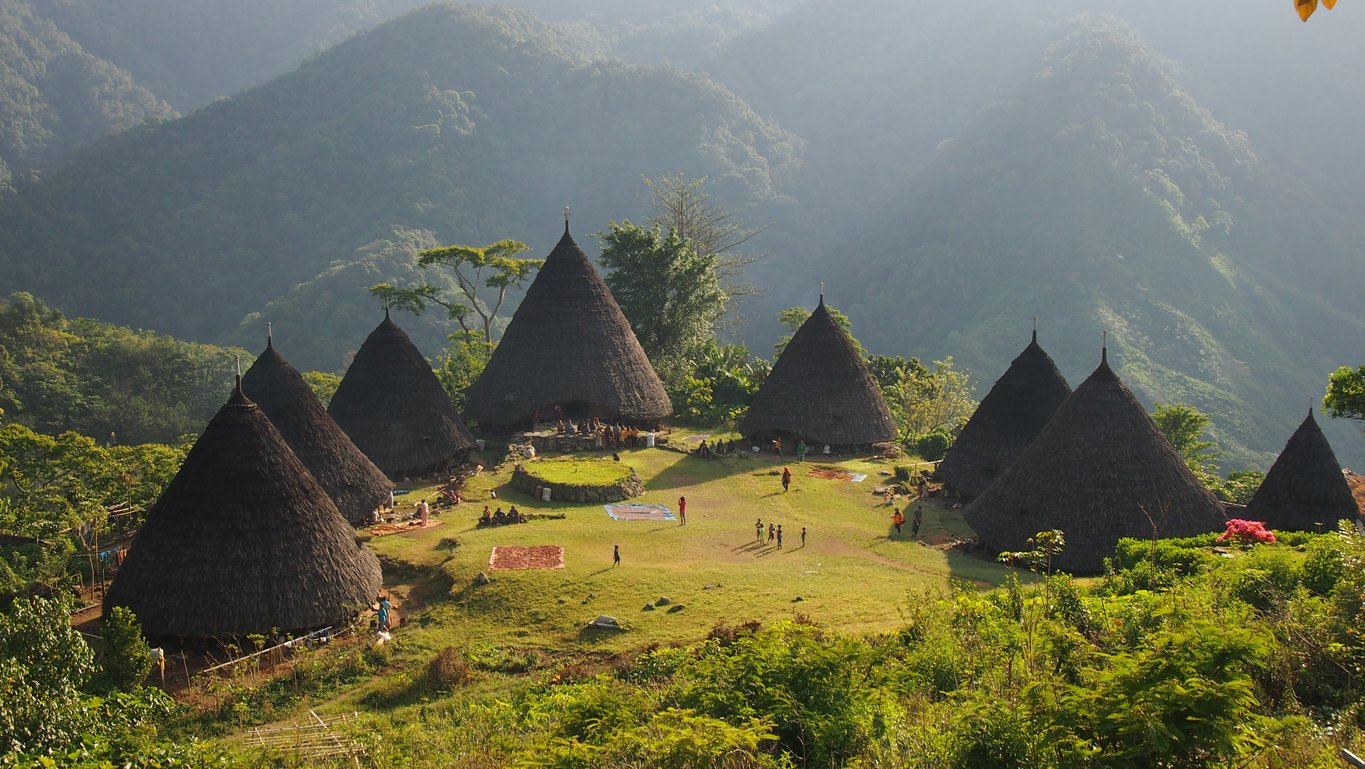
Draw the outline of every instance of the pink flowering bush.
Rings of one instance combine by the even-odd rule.
[[[1217,538],[1217,542],[1234,542],[1242,547],[1247,548],[1256,543],[1263,543],[1272,544],[1276,542],[1275,534],[1265,528],[1264,522],[1239,519],[1229,519],[1226,523],[1226,531]]]

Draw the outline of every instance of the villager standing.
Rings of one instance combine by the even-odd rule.
[[[614,560],[613,567],[619,567],[621,562],[621,558],[619,549],[619,545],[614,545],[613,562]]]
[[[899,508],[896,508],[891,519],[896,531],[897,536],[901,533],[901,528],[905,519],[903,514]]]
[[[760,544],[763,540],[763,525],[760,517],[759,519],[756,520],[755,528],[756,532],[756,539]]]
[[[686,501],[685,496],[680,496],[678,502],[680,522],[680,525],[686,525]]]
[[[922,506],[917,506],[912,519],[912,536],[917,537],[922,523],[923,513]]]
[[[783,535],[782,526],[778,525],[776,532],[776,542],[778,549],[782,548],[783,540]]]
[[[775,524],[770,522],[768,526],[768,542],[771,543],[775,541],[776,533],[776,529]]]
[[[421,524],[424,527],[429,524],[430,507],[426,499],[422,499],[418,507]]]
[[[804,439],[800,439],[796,447],[796,450],[798,462],[804,462],[804,458],[808,450],[808,446],[804,441]]]
[[[806,544],[807,534],[807,529],[803,526],[801,530],[801,546],[804,548]]]
[[[391,604],[387,597],[381,596],[378,598],[377,621],[378,629],[382,631],[389,630]]]
[[[782,474],[782,484],[785,492],[789,491],[789,488],[792,476],[789,468],[785,467]]]

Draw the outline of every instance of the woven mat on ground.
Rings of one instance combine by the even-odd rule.
[[[845,470],[828,467],[816,467],[809,470],[809,475],[825,479],[849,481],[854,482],[861,482],[867,478],[866,474],[853,473]]]
[[[370,533],[376,537],[421,530],[441,525],[444,521],[432,517],[426,526],[422,526],[419,520],[396,523],[386,523],[373,526],[369,528]]]
[[[613,519],[622,520],[677,520],[667,505],[653,504],[621,503],[603,505],[607,512]]]
[[[543,545],[539,546],[493,546],[489,561],[489,570],[564,569],[564,550],[562,546]]]

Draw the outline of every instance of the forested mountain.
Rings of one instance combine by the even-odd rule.
[[[4,167],[17,170],[49,163],[69,150],[152,118],[167,118],[175,115],[171,107],[137,84],[127,72],[88,53],[48,19],[37,13],[27,0],[0,0],[0,187],[4,187]]]
[[[506,237],[522,238],[543,254],[560,234],[562,206],[572,204],[581,237],[642,206],[640,177],[680,172],[712,178],[721,197],[741,203],[776,195],[796,162],[798,141],[762,120],[714,81],[670,69],[587,62],[562,45],[549,27],[521,13],[435,5],[396,20],[317,57],[289,76],[198,111],[180,121],[130,131],[35,182],[25,182],[0,212],[3,288],[25,287],[66,310],[204,340],[223,340],[243,318],[375,241],[391,239],[394,227],[430,232],[438,242],[484,243]],[[364,274],[342,291],[328,288],[351,327],[330,330],[349,339],[348,346],[326,346],[306,329],[284,331],[294,363],[335,370],[372,324],[376,307],[363,290],[374,278]]]
[[[503,9],[441,6],[418,10],[310,59],[296,71],[173,122],[136,129],[18,186],[0,205],[0,290],[26,289],[71,312],[255,349],[269,319],[292,360],[305,367],[339,370],[379,312],[363,287],[385,280],[405,285],[415,280],[417,250],[439,243],[522,239],[543,256],[560,233],[560,207],[573,206],[572,232],[585,244],[608,222],[644,213],[642,176],[708,176],[718,201],[768,229],[753,245],[772,254],[750,276],[768,295],[747,303],[741,337],[763,351],[777,335],[775,309],[810,302],[821,279],[874,353],[956,357],[984,388],[1016,352],[1031,315],[1040,315],[1047,345],[1073,380],[1093,367],[1100,328],[1110,328],[1119,369],[1147,401],[1185,401],[1209,412],[1237,464],[1265,465],[1335,366],[1359,359],[1361,277],[1365,238],[1356,216],[1365,197],[1348,194],[1363,154],[1345,140],[1337,151],[1311,150],[1287,128],[1297,120],[1330,137],[1360,109],[1353,85],[1331,89],[1327,71],[1354,71],[1331,47],[1313,62],[1307,52],[1363,25],[1340,13],[1330,21],[1345,31],[1300,33],[1288,53],[1278,53],[1272,23],[1299,29],[1292,18],[1246,23],[1247,10],[1227,0],[1199,7],[1192,22],[1229,21],[1208,33],[1217,46],[1135,0],[1104,0],[1086,17],[1058,0],[1027,4],[982,0],[971,13],[925,0],[870,0],[855,14],[833,0],[739,0],[720,4],[591,2],[573,5],[515,0],[553,23]],[[188,83],[200,64],[175,70],[194,40],[237,40],[269,17],[204,1],[200,21],[131,22],[157,14],[155,0],[108,5],[86,0],[33,0],[70,30],[83,23],[116,62],[116,30],[125,30],[124,50],[155,54]],[[402,4],[313,0],[279,17],[260,44],[299,51],[394,11]],[[1365,464],[1365,441],[1356,430],[1334,424],[1331,437],[1345,463]],[[401,320],[433,356],[446,330],[437,319]],[[711,75],[604,61],[606,55],[696,63]],[[207,50],[201,58],[246,83],[245,64]],[[1328,106],[1288,118],[1282,104]],[[1247,63],[1245,83],[1221,53]],[[1270,77],[1279,57],[1290,78]]]
[[[175,443],[185,435],[197,435],[232,390],[234,357],[245,357],[244,351],[186,342],[146,332],[137,332],[86,318],[71,319],[24,292],[0,300],[0,412],[5,419],[52,436],[70,430],[99,440],[127,444],[152,442]]]
[[[842,302],[869,348],[935,357],[950,354],[981,376],[1000,371],[1017,349],[1031,315],[1042,315],[1048,346],[1073,380],[1095,365],[1101,328],[1109,328],[1121,372],[1146,400],[1183,401],[1210,412],[1234,463],[1259,465],[1293,427],[1297,403],[1307,405],[1365,329],[1349,298],[1363,290],[1365,233],[1293,178],[1281,175],[1255,151],[1251,138],[1220,123],[1179,87],[1171,66],[1112,16],[1026,26],[1014,34],[986,27],[947,62],[913,64],[908,53],[890,59],[915,69],[884,107],[897,115],[878,121],[866,141],[907,158],[871,175],[869,186],[840,185],[854,200],[830,201],[843,221],[818,220],[825,237],[855,255],[852,275],[839,268],[833,290],[854,293]],[[811,141],[810,160],[832,176],[847,172],[835,148],[848,145],[851,128],[815,117],[796,125],[843,141]],[[793,254],[808,285],[829,274],[828,253],[809,249]],[[1358,432],[1338,425],[1333,436],[1347,456],[1362,456]],[[930,86],[960,63],[966,67],[947,98]],[[769,82],[764,92],[791,99],[802,72],[786,83]],[[966,92],[993,106],[964,115]],[[1027,45],[1050,37],[1061,41],[1030,58]],[[843,94],[853,110],[870,100],[865,90]],[[787,119],[800,119],[802,112],[783,102],[773,108]],[[982,64],[977,45],[1003,52]],[[802,189],[803,204],[820,199],[819,191]],[[919,34],[962,40],[939,29]],[[905,126],[900,146],[892,135]],[[820,93],[840,90],[827,82]],[[918,101],[928,117],[909,106]]]
[[[90,53],[125,68],[142,84],[183,112],[261,83],[292,70],[307,57],[349,38],[352,34],[424,4],[421,0],[232,0],[117,0],[30,0],[38,11]]]

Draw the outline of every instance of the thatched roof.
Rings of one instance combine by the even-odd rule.
[[[1010,468],[966,508],[964,517],[987,546],[998,551],[1028,550],[1027,540],[1041,530],[1062,529],[1067,545],[1053,565],[1066,571],[1098,573],[1121,537],[1151,538],[1155,527],[1160,537],[1180,537],[1221,530],[1224,520],[1218,500],[1201,484],[1171,446],[1138,401],[1107,364],[1107,351],[1098,367],[1057,410],[1053,418]]]
[[[273,346],[273,339],[268,339],[267,347],[241,379],[244,393],[258,405],[348,521],[358,523],[366,521],[371,511],[382,502],[386,502],[393,485],[380,469],[364,455],[334,421],[298,371]]]
[[[1038,345],[1036,328],[1030,343],[1013,361],[980,404],[939,466],[937,476],[969,499],[978,496],[1023,453],[1071,393],[1071,389],[1048,354]]]
[[[895,440],[896,426],[876,382],[848,336],[837,324],[826,309],[822,294],[817,308],[795,333],[774,365],[770,374],[755,396],[741,427],[744,436],[763,438],[772,435],[797,436],[814,442],[848,446]]]
[[[671,415],[672,405],[659,378],[603,279],[570,235],[567,222],[564,233],[531,284],[481,376],[469,388],[465,415],[487,426],[510,426],[527,419],[538,409],[545,413],[555,404],[580,404],[582,412],[633,423],[653,422]]]
[[[343,622],[372,601],[382,583],[378,559],[358,542],[353,530],[261,410],[243,394],[240,385],[208,425],[177,474],[150,511],[104,600],[105,610],[121,605],[132,609],[149,636],[210,639],[313,629]]]
[[[360,347],[330,403],[328,413],[366,456],[388,476],[418,476],[441,470],[453,462],[461,461],[474,446],[474,441],[430,365],[403,330],[394,323],[386,309],[385,318]]]
[[[1249,520],[1263,521],[1270,529],[1308,531],[1334,531],[1340,518],[1356,519],[1360,511],[1332,449],[1310,411],[1305,420],[1289,439],[1247,507],[1244,516]]]

